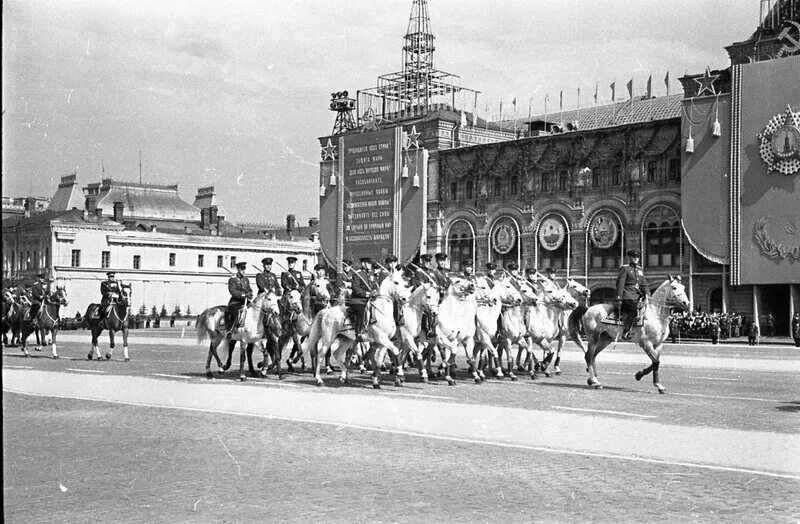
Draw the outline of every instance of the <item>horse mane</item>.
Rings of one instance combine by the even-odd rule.
[[[666,295],[667,289],[671,284],[671,280],[669,278],[662,282],[659,286],[651,295],[651,300],[658,298],[663,300],[663,295]]]

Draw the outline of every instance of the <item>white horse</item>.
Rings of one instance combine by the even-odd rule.
[[[439,347],[445,371],[445,377],[449,385],[455,385],[455,380],[451,375],[451,359],[459,345],[464,348],[466,359],[470,362],[475,342],[477,304],[474,284],[460,277],[451,278],[451,283],[439,307],[439,314],[437,318],[437,346]],[[480,382],[480,377],[477,371],[477,363],[471,362],[470,366],[473,378],[476,382]]]
[[[322,310],[317,314],[312,322],[309,334],[302,344],[303,353],[309,352],[312,359],[312,365],[317,386],[325,386],[321,374],[321,364],[325,355],[330,351],[331,358],[340,365],[340,383],[344,384],[349,382],[348,369],[348,364],[355,337],[352,327],[348,320],[346,308],[343,301],[338,304]]]
[[[659,383],[660,356],[663,343],[669,333],[670,308],[676,308],[683,311],[689,310],[689,301],[683,285],[677,277],[670,276],[657,289],[647,301],[644,309],[642,326],[631,329],[632,341],[641,347],[651,360],[651,365],[634,374],[637,381],[652,371],[654,385],[660,393],[666,393],[666,388]],[[595,361],[598,353],[611,343],[617,341],[623,326],[616,324],[608,324],[603,322],[615,307],[607,304],[598,304],[587,309],[583,307],[576,308],[569,318],[569,332],[572,339],[584,352],[589,377],[587,381],[588,385],[596,389],[601,389],[603,385],[598,381]],[[588,338],[588,348],[579,337],[579,323],[583,328],[584,332]]]
[[[533,292],[523,288],[518,280],[508,277],[496,281],[494,286],[491,290],[491,297],[497,301],[489,309],[485,318],[478,320],[478,331],[486,333],[479,336],[482,346],[488,335],[497,340],[497,349],[490,353],[490,358],[495,361],[497,378],[504,378],[502,362],[503,352],[506,354],[508,365],[506,372],[512,381],[518,379],[513,372],[513,365],[510,350],[512,343],[517,343],[522,347],[528,347],[522,338],[525,332],[523,308],[526,303],[535,299]],[[483,308],[479,307],[478,318]]]
[[[499,355],[494,340],[497,335],[498,327],[498,322],[501,312],[503,300],[508,300],[508,292],[506,287],[498,284],[491,286],[485,277],[477,277],[475,281],[476,285],[476,323],[475,346],[473,353],[473,360],[478,366],[478,373],[481,380],[486,379],[483,369],[483,361],[488,349],[489,357],[499,362]],[[503,376],[502,368],[500,365],[497,369],[499,378]],[[512,380],[517,379],[511,373]]]
[[[423,283],[414,290],[403,307],[404,325],[399,327],[398,332],[401,343],[401,351],[398,369],[395,381],[395,386],[402,386],[404,379],[404,373],[403,366],[410,352],[414,351],[422,383],[427,383],[429,379],[427,367],[424,362],[423,351],[429,342],[422,330],[422,319],[425,314],[438,315],[440,294],[436,286],[429,283]]]
[[[560,332],[557,341],[558,343],[553,362],[553,371],[555,375],[561,375],[560,362],[560,355],[568,335],[568,317],[573,309],[564,309],[559,320]],[[567,279],[563,289],[569,293],[580,305],[586,305],[591,293],[589,289],[573,279]],[[543,354],[543,361],[546,361],[546,355]],[[546,367],[543,371],[547,373]]]
[[[411,295],[411,291],[402,276],[402,272],[395,270],[388,274],[380,283],[378,293],[374,295],[367,305],[371,318],[365,331],[366,339],[374,345],[373,358],[373,385],[374,389],[380,389],[380,380],[381,366],[386,356],[387,349],[391,351],[394,357],[400,356],[400,349],[392,342],[391,337],[396,334],[397,328],[394,318],[394,303],[404,304]],[[402,370],[402,361],[398,367]]]
[[[560,321],[564,313],[577,307],[578,303],[566,290],[561,288],[549,279],[543,279],[536,282],[540,290],[536,306],[528,308],[526,315],[527,336],[530,341],[540,346],[544,352],[542,363],[542,370],[548,378],[553,375],[547,370],[548,364],[553,361],[554,354],[552,343],[560,337],[561,330]],[[535,380],[536,367],[531,368],[531,378]]]
[[[224,366],[217,351],[219,345],[223,341],[228,330],[224,322],[224,317],[227,306],[216,306],[206,309],[198,316],[196,324],[197,339],[199,344],[207,339],[211,339],[206,364],[206,378],[212,378],[210,367],[212,356],[216,359],[220,374],[229,368],[231,353],[237,341],[241,342],[240,355],[240,381],[246,380],[243,370],[246,350],[249,357],[252,352],[253,345],[264,338],[265,327],[263,317],[268,310],[277,310],[277,298],[272,294],[260,294],[251,302],[245,304],[242,325],[231,331],[228,360]],[[252,361],[250,361],[250,369],[255,373],[252,367]]]

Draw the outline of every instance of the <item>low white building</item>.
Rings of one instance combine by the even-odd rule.
[[[260,260],[268,255],[275,260],[273,271],[280,274],[288,256],[298,257],[298,269],[311,270],[318,259],[319,246],[315,220],[307,227],[295,227],[291,215],[286,229],[256,230],[243,228],[227,223],[214,202],[213,188],[201,188],[195,202],[203,207],[197,207],[180,199],[176,186],[161,186],[104,180],[99,184],[91,184],[84,189],[84,208],[52,209],[54,203],[63,206],[75,204],[79,200],[72,175],[63,179],[48,211],[12,217],[2,222],[3,279],[8,285],[30,280],[43,269],[57,278],[60,285],[66,285],[70,302],[66,314],[84,313],[88,305],[100,300],[100,283],[111,269],[117,273],[117,279],[132,285],[132,313],[138,312],[143,305],[148,314],[154,306],[159,311],[164,307],[170,314],[177,305],[184,314],[189,308],[194,315],[207,307],[228,302],[227,281],[237,262],[249,262],[247,273],[252,276],[261,265]]]

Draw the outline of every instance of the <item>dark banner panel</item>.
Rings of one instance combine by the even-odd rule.
[[[735,66],[733,76],[733,96],[739,99],[739,115],[735,110],[732,118],[738,129],[738,149],[734,149],[734,155],[738,155],[738,208],[734,205],[734,220],[738,220],[734,249],[738,264],[733,265],[733,278],[740,284],[776,284],[800,282],[800,81],[800,57],[791,57]]]

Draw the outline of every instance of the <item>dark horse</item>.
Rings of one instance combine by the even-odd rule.
[[[2,308],[2,319],[0,319],[0,328],[2,331],[2,343],[4,347],[10,343],[17,344],[19,339],[19,325],[22,312],[22,306],[16,300],[14,296],[10,291],[6,290],[3,295]],[[11,334],[11,339],[9,340],[7,335],[10,330]]]
[[[99,316],[101,305],[94,303],[89,305],[84,316],[84,325],[90,329],[92,338],[92,349],[87,356],[90,361],[93,357],[100,360],[101,356],[98,346],[98,339],[103,330],[107,329],[109,333],[110,349],[105,355],[105,359],[111,359],[115,345],[114,333],[121,330],[123,337],[123,347],[124,361],[129,361],[128,346],[128,333],[129,307],[131,295],[131,284],[121,284],[121,295],[119,299],[111,302],[105,320],[100,320]]]
[[[52,355],[55,360],[59,358],[57,351],[56,338],[60,323],[60,306],[68,306],[67,295],[64,287],[56,287],[56,291],[44,300],[37,315],[38,328],[34,328],[32,319],[24,319],[20,321],[20,340],[21,348],[25,355],[29,356],[27,349],[27,338],[36,331],[37,339],[36,351],[40,351],[39,340],[46,342],[45,336],[48,331],[51,335]]]

